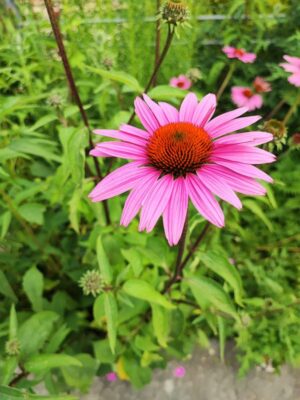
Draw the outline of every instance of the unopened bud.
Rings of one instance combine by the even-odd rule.
[[[15,356],[19,354],[20,352],[20,343],[18,339],[16,338],[10,340],[5,343],[5,352],[10,356]]]
[[[82,289],[84,294],[89,296],[91,293],[94,297],[101,292],[103,288],[102,281],[101,277],[99,272],[95,270],[92,270],[88,271],[81,277],[79,281],[79,285]]]

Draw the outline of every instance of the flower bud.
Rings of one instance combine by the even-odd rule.
[[[189,69],[186,75],[192,82],[196,82],[201,79],[202,79],[202,75],[201,71],[197,68],[193,68]]]
[[[161,19],[170,24],[177,25],[184,23],[188,18],[188,11],[187,7],[183,2],[176,0],[171,0],[164,3],[161,9]]]
[[[79,285],[82,289],[84,294],[88,295],[92,294],[94,297],[102,291],[103,287],[102,280],[99,272],[95,270],[89,270],[81,277],[79,281]]]
[[[19,354],[20,352],[20,343],[18,339],[16,338],[10,340],[5,343],[5,352],[10,356],[15,356]]]
[[[264,129],[265,131],[270,133],[273,134],[274,138],[274,140],[279,139],[286,137],[287,131],[286,127],[283,122],[278,120],[272,119],[270,119],[264,123]]]

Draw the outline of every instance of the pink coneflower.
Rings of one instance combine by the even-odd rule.
[[[106,380],[110,382],[113,382],[117,380],[117,374],[114,372],[110,372],[106,374]]]
[[[261,108],[263,104],[263,99],[261,95],[254,93],[254,92],[251,88],[247,87],[243,87],[237,86],[231,88],[231,96],[233,103],[239,107],[247,107],[249,111],[250,111]]]
[[[175,87],[182,89],[188,90],[191,87],[192,83],[190,79],[187,76],[183,75],[179,75],[178,77],[174,77],[170,79],[170,86]]]
[[[181,378],[185,376],[186,372],[186,371],[185,367],[181,366],[176,367],[173,371],[173,376],[177,378]]]
[[[255,88],[256,93],[260,93],[269,92],[271,91],[271,85],[266,80],[261,77],[257,76],[254,81],[253,84],[254,90]]]
[[[227,56],[228,58],[233,59],[231,58],[236,58],[245,63],[252,63],[254,62],[256,58],[256,54],[247,52],[243,49],[235,48],[231,46],[224,46],[222,50]]]
[[[189,198],[202,216],[218,227],[224,227],[224,215],[215,195],[239,209],[243,206],[235,192],[251,195],[264,195],[267,190],[255,180],[257,178],[271,182],[271,177],[251,164],[271,163],[276,159],[272,154],[255,146],[271,141],[272,134],[257,131],[227,135],[259,121],[259,116],[239,117],[246,112],[248,108],[240,108],[212,119],[216,106],[216,98],[214,94],[208,94],[199,103],[195,94],[189,93],[183,101],[179,110],[167,103],[163,102],[157,104],[146,95],[135,100],[135,111],[145,129],[141,129],[125,124],[120,126],[119,130],[96,130],[95,133],[119,140],[99,143],[89,154],[100,157],[116,157],[133,160],[109,174],[96,186],[89,196],[95,202],[101,201],[128,191],[131,191],[125,203],[120,223],[126,227],[141,209],[139,230],[150,232],[162,214],[165,233],[170,245],[177,244],[181,236],[187,213]]]
[[[280,64],[281,67],[283,67],[285,71],[292,73],[292,75],[288,77],[288,81],[292,84],[297,87],[300,87],[300,58],[286,55],[285,54],[283,58],[288,62]]]

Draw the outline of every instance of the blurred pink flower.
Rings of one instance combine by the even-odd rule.
[[[271,85],[265,80],[261,77],[257,76],[254,81],[253,84],[254,88],[256,92],[256,93],[260,93],[267,92],[271,91]]]
[[[231,88],[231,96],[233,103],[240,107],[247,107],[249,111],[253,111],[252,110],[261,108],[263,104],[263,100],[261,95],[257,94],[254,93],[251,88],[247,87],[244,87],[236,86]]]
[[[181,378],[185,376],[186,372],[185,368],[183,366],[180,366],[176,367],[173,371],[173,373],[174,377],[179,378]]]
[[[191,87],[192,83],[190,79],[187,76],[183,75],[179,75],[178,77],[174,77],[170,79],[170,83],[169,81],[170,86],[175,87],[182,89],[188,90]]]
[[[235,47],[229,46],[225,46],[222,50],[227,56],[228,58],[233,59],[231,58],[236,58],[245,63],[252,63],[254,62],[256,58],[256,54],[247,52],[243,49],[233,48]]]
[[[288,81],[292,84],[297,87],[300,87],[300,58],[286,55],[283,56],[284,60],[285,58],[286,63],[281,63],[280,66],[286,71],[292,73],[291,76],[288,77]]]
[[[216,108],[216,96],[212,94],[205,95],[200,102],[194,93],[189,93],[185,97],[179,109],[165,102],[156,103],[146,94],[135,99],[135,111],[144,127],[143,129],[126,124],[121,125],[118,130],[104,129],[94,130],[96,134],[114,139],[113,141],[100,141],[90,153],[96,157],[115,157],[131,160],[108,175],[98,183],[89,196],[94,203],[131,191],[124,205],[121,221],[122,226],[127,226],[140,211],[139,231],[151,232],[161,216],[167,240],[171,246],[178,243],[182,234],[186,218],[189,199],[201,215],[213,224],[221,228],[225,223],[224,215],[216,196],[226,201],[238,209],[242,209],[242,204],[235,192],[251,195],[265,195],[266,189],[256,181],[257,178],[271,182],[272,178],[252,164],[270,163],[275,161],[274,155],[256,146],[269,142],[273,137],[270,133],[258,131],[235,133],[260,120],[260,115],[241,117],[248,109],[243,107],[225,113],[212,118]]]
[[[115,372],[110,372],[106,374],[106,380],[110,382],[113,382],[117,380],[117,376]]]
[[[236,260],[233,258],[228,258],[228,262],[229,260],[230,264],[235,265],[236,264]]]

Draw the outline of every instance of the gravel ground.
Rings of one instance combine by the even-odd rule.
[[[95,381],[89,394],[80,396],[80,400],[205,400],[300,400],[300,370],[293,370],[287,367],[283,367],[280,375],[262,369],[253,371],[245,378],[237,379],[237,368],[234,358],[234,351],[229,348],[227,352],[226,363],[222,364],[217,355],[216,344],[209,352],[197,350],[190,361],[179,364],[184,366],[186,370],[185,376],[181,378],[173,378],[173,370],[180,365],[174,362],[170,363],[167,369],[156,371],[152,382],[141,390],[135,390],[128,383],[120,381],[114,382],[107,382],[102,378]]]

